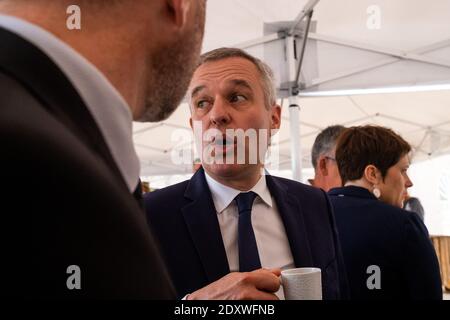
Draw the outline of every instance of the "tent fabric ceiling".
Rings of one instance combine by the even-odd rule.
[[[377,94],[346,96],[300,98],[301,143],[304,167],[310,166],[309,153],[315,137],[320,130],[331,124],[357,125],[373,123],[390,127],[403,135],[415,148],[415,162],[441,154],[450,153],[450,90],[438,91]],[[366,10],[374,2],[363,0],[321,0],[315,7],[313,18],[315,22],[315,33],[326,36],[403,52],[408,52],[450,39],[450,0],[436,0],[431,3],[418,0],[379,0],[375,3],[380,9],[380,28],[375,30],[369,29],[366,24],[369,15]],[[264,23],[294,20],[307,1],[277,0],[208,0],[206,27],[203,52],[222,46],[230,46],[264,36]],[[172,160],[174,148],[181,146],[188,149],[192,146],[176,140],[182,136],[186,137],[190,136],[189,117],[189,108],[184,102],[171,117],[162,123],[134,123],[134,139],[137,152],[141,160],[142,176],[191,172],[191,165],[174,164]],[[280,169],[288,169],[290,165],[290,157],[289,116],[286,99],[278,102],[284,103],[282,125],[275,142],[280,154]],[[447,46],[433,51],[426,56],[450,63],[449,42]],[[352,59],[352,57],[330,55],[328,65],[338,71],[345,59]],[[424,70],[432,70],[433,66],[423,65]],[[318,55],[323,54],[321,50],[322,45],[317,47]],[[436,74],[436,80],[443,81]]]

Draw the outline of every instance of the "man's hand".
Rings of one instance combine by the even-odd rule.
[[[187,297],[188,300],[194,300],[198,299],[203,300],[278,300],[278,297],[274,294],[280,287],[280,281],[279,277],[281,273],[281,269],[259,269],[254,271],[241,273],[237,272],[231,273],[212,283],[194,292]]]

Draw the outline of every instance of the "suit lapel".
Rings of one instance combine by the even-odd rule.
[[[95,121],[81,98],[72,84],[56,64],[39,49],[15,34],[0,27],[0,41],[2,45],[0,52],[0,70],[18,81],[23,85],[40,101],[42,106],[59,121],[64,124],[67,128],[95,153],[101,157],[117,177],[126,185],[124,180]]]
[[[297,267],[307,266],[308,267],[313,265],[313,263],[308,236],[304,221],[304,215],[298,199],[295,195],[290,193],[288,187],[276,178],[269,175],[266,176],[267,185],[271,194],[275,199],[279,213],[282,219],[286,232],[296,268]]]
[[[190,234],[204,268],[208,281],[212,282],[217,280],[230,272],[227,258],[215,209],[210,191],[206,181],[203,169],[199,169],[195,175],[191,179],[186,189],[185,197],[193,201],[181,209]]]

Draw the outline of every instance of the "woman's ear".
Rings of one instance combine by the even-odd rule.
[[[379,170],[373,165],[367,165],[364,171],[364,178],[372,185],[377,185],[381,183],[381,174]]]

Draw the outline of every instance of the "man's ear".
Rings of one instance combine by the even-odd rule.
[[[190,6],[190,0],[166,0],[167,8],[171,19],[175,24],[178,28],[182,28],[185,24],[187,20],[187,14],[189,10]]]
[[[271,113],[271,129],[279,129],[281,124],[281,108],[279,105],[275,105],[270,108],[272,108]]]
[[[325,156],[321,155],[318,160],[318,168],[322,176],[328,176],[327,159]]]
[[[364,171],[364,177],[370,184],[374,185],[378,185],[381,181],[381,174],[379,170],[373,165],[367,165]]]

